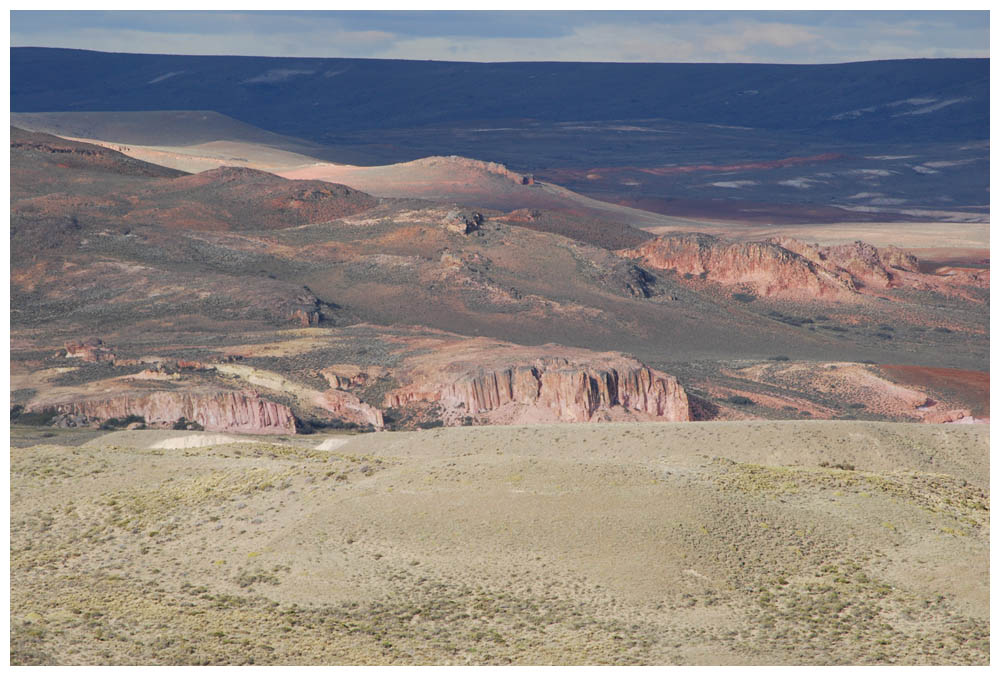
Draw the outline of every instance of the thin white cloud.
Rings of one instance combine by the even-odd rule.
[[[201,24],[187,32],[161,32],[154,29],[40,26],[23,31],[12,21],[11,44],[15,46],[45,46],[146,53],[385,58],[484,61],[751,62],[794,63],[822,63],[899,58],[940,57],[989,57],[988,28],[931,19],[888,21],[883,18],[835,25],[795,23],[791,16],[778,13],[774,20],[746,19],[737,14],[710,22],[664,21],[643,23],[595,19],[565,27],[559,34],[527,37],[468,35],[405,35],[389,30],[352,30],[339,20],[300,16],[262,17],[238,13],[231,23],[216,21]]]

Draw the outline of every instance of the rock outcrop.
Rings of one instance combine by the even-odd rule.
[[[458,416],[484,416],[490,422],[582,422],[613,419],[636,419],[686,422],[691,417],[686,394],[675,378],[618,353],[598,353],[552,345],[528,348],[481,339],[461,340],[429,354],[418,355],[407,360],[396,376],[406,384],[386,394],[384,406],[389,408],[404,407],[415,402],[435,403],[445,410],[444,420]]]
[[[90,338],[80,342],[71,342],[65,344],[66,358],[80,359],[86,362],[115,362],[115,354],[107,347],[106,347],[101,339],[94,338]]]
[[[530,174],[522,174],[509,170],[504,164],[484,161],[453,155],[448,157],[436,156],[418,159],[408,164],[418,167],[445,165],[461,171],[489,174],[504,178],[517,185],[535,185],[534,177]]]
[[[337,364],[324,368],[319,372],[327,381],[332,389],[346,390],[356,387],[363,387],[378,378],[385,376],[387,372],[385,368],[377,366],[362,366],[351,364]]]
[[[467,213],[456,210],[448,211],[444,223],[445,228],[452,231],[467,235],[477,231],[481,228],[484,218],[482,214],[478,212]]]
[[[773,242],[735,242],[700,233],[666,234],[638,247],[621,251],[624,256],[640,260],[650,267],[674,271],[681,275],[695,276],[725,285],[738,286],[752,290],[758,296],[797,299],[838,299],[850,296],[857,289],[849,273],[840,270],[827,268],[817,264],[800,254]]]
[[[104,398],[96,397],[63,402],[39,404],[28,408],[33,411],[51,411],[72,416],[81,416],[94,422],[140,415],[149,425],[170,424],[182,419],[199,423],[205,430],[257,434],[295,434],[295,418],[288,407],[262,398],[252,391],[189,391],[172,391],[130,392]]]
[[[829,269],[845,271],[850,274],[856,287],[869,286],[882,289],[899,287],[904,283],[898,271],[919,272],[919,261],[913,256],[893,247],[880,249],[861,241],[835,246],[821,246],[804,242],[790,238],[772,238],[767,241],[799,254],[819,266]]]
[[[378,431],[384,428],[384,421],[382,412],[378,409],[363,402],[356,395],[340,390],[333,389],[324,391],[314,403],[341,420],[364,426],[370,425]]]
[[[287,315],[289,320],[296,323],[305,328],[318,325],[323,320],[322,306],[322,302],[308,291],[308,289],[304,289],[304,292],[299,295],[287,305]]]
[[[687,277],[695,276],[727,286],[735,286],[761,297],[774,297],[792,300],[841,300],[859,298],[859,294],[903,287],[929,289],[943,286],[931,276],[921,273],[919,259],[895,247],[879,248],[861,241],[835,246],[821,246],[786,237],[776,237],[757,242],[735,242],[700,233],[664,235],[633,249],[620,250],[621,255],[642,261],[650,267],[674,271]]]

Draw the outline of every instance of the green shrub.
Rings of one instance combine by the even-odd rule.
[[[753,400],[747,397],[739,395],[734,395],[727,398],[726,401],[729,403],[742,406],[751,405],[755,403]]]
[[[141,416],[131,414],[123,418],[110,418],[102,422],[99,427],[100,429],[105,430],[123,429],[134,423],[139,423],[145,426],[146,422],[145,418]]]
[[[46,426],[52,424],[53,420],[58,416],[58,412],[51,410],[46,410],[34,412],[24,412],[23,407],[18,405],[11,409],[11,422],[17,422],[18,424],[38,426]]]
[[[190,430],[203,431],[204,427],[196,421],[189,421],[182,417],[172,425],[172,429],[177,430]]]

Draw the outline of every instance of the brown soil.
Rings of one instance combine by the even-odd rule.
[[[958,401],[972,411],[972,415],[978,418],[990,417],[990,403],[989,372],[973,371],[947,368],[901,365],[883,365],[879,367],[893,380],[898,383],[950,393]]]

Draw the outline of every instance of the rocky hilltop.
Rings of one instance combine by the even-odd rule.
[[[760,241],[732,241],[701,233],[664,234],[640,246],[619,251],[622,256],[639,260],[651,268],[674,271],[688,279],[697,278],[741,289],[758,297],[767,297],[804,302],[859,300],[863,295],[901,288],[908,288],[963,295],[960,286],[983,287],[989,273],[966,270],[960,272],[940,271],[930,274],[921,273],[919,260],[913,255],[894,247],[879,248],[862,241],[833,246],[821,246],[786,237],[775,237]]]
[[[756,242],[735,242],[700,233],[666,234],[636,248],[622,251],[623,255],[640,260],[650,267],[672,271],[687,277],[697,277],[729,286],[744,286],[758,296],[794,299],[842,299],[856,291],[856,287],[850,275],[843,271],[818,265],[801,254],[770,241]]]
[[[835,246],[821,246],[804,242],[791,238],[770,238],[768,242],[797,253],[820,267],[845,271],[850,274],[855,287],[895,288],[903,285],[902,272],[920,273],[919,262],[916,257],[893,247],[889,247],[880,249],[861,241]]]

